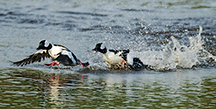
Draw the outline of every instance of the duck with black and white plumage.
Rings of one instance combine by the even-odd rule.
[[[91,49],[95,52],[93,53],[99,52],[103,54],[103,57],[106,62],[112,67],[110,68],[124,69],[128,69],[126,68],[133,70],[141,70],[147,67],[148,65],[143,64],[143,62],[137,57],[131,53],[129,49],[125,50],[119,50],[109,49],[108,51],[106,47],[105,47],[102,49],[101,47],[102,43],[98,43],[98,45],[97,43],[94,49]]]
[[[46,40],[41,40],[38,47],[36,50],[40,50],[35,53],[20,61],[14,62],[12,63],[18,66],[21,66],[36,62],[40,62],[42,59],[45,60],[45,58],[53,58],[51,59],[56,61],[58,62],[45,63],[45,65],[52,66],[59,65],[60,63],[66,66],[71,66],[82,65],[84,67],[88,66],[89,64],[88,62],[84,63],[83,63],[76,57],[74,53],[69,50],[69,49],[64,46],[50,43]]]

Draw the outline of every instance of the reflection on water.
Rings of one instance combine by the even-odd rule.
[[[214,76],[214,72],[202,70],[203,71],[194,71],[194,72],[185,70],[176,72],[165,73],[161,72],[155,73],[148,71],[125,73],[120,72],[95,74],[82,74],[84,75],[77,74],[47,73],[36,70],[26,69],[3,69],[0,74],[0,107],[3,108],[43,108],[83,108],[140,108],[171,108],[175,107],[179,108],[183,107],[188,108],[215,108],[216,98],[215,100],[216,92],[216,76]]]
[[[50,102],[48,103],[50,103],[53,104],[51,103],[58,105],[59,103],[59,92],[60,94],[59,89],[59,75],[54,75],[53,73],[52,77],[51,75],[49,80],[50,84]]]

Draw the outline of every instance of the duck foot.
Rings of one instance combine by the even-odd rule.
[[[126,62],[124,59],[121,64],[121,67],[124,68],[125,68]]]
[[[86,67],[90,64],[88,62],[84,63],[82,63],[79,59],[78,61],[81,65],[82,67]]]
[[[53,62],[49,63],[44,63],[44,65],[51,66],[59,65],[59,62]]]

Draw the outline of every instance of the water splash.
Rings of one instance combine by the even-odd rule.
[[[160,50],[139,51],[135,51],[131,50],[134,54],[142,60],[144,64],[149,65],[150,69],[161,71],[166,71],[178,69],[190,69],[196,67],[211,66],[215,66],[216,58],[215,56],[214,56],[206,50],[202,46],[204,43],[201,36],[202,31],[202,27],[200,25],[199,34],[196,36],[192,36],[188,38],[189,42],[189,43],[188,47],[187,45],[181,44],[179,40],[173,36],[171,36],[171,40],[169,40],[167,44],[161,45],[162,49]],[[105,61],[101,61],[101,64],[100,62],[98,63],[92,64],[87,68],[84,70],[93,71],[99,71],[101,70],[105,71],[109,70],[109,68]]]
[[[168,44],[164,45],[162,50],[160,51],[147,51],[143,53],[140,56],[144,63],[149,65],[155,70],[163,70],[161,71],[171,70],[179,68],[184,68],[189,69],[187,68],[192,68],[195,66],[208,66],[215,63],[216,57],[211,54],[202,47],[203,43],[201,35],[202,29],[201,25],[200,27],[199,34],[195,37],[189,37],[189,39],[190,45],[188,46],[181,44],[180,43],[176,38],[172,36],[171,39]]]

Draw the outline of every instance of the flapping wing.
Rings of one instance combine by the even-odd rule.
[[[21,66],[36,62],[40,62],[42,58],[44,60],[46,59],[44,58],[49,58],[50,56],[47,51],[48,50],[41,50],[37,52],[22,60],[20,61],[14,62],[12,63],[18,66]]]

